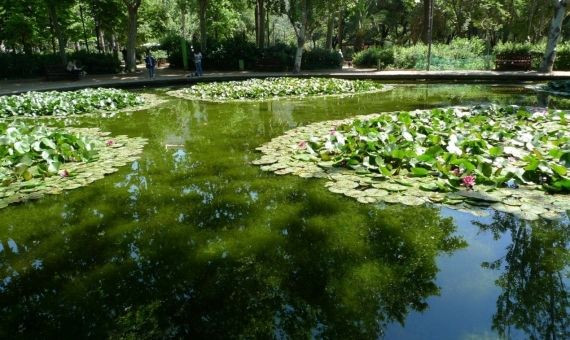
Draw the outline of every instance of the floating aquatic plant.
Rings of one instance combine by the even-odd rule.
[[[258,100],[263,100],[286,97],[299,97],[354,94],[377,92],[389,90],[391,88],[377,82],[366,80],[349,80],[330,78],[298,78],[282,77],[280,78],[252,79],[244,81],[237,81],[206,83],[200,83],[188,88],[168,92],[167,94],[186,99],[195,99],[215,101]]]
[[[58,91],[42,92],[28,92],[24,94],[5,96],[0,96],[0,117],[6,118],[13,117],[61,116],[65,116],[97,112],[107,112],[121,110],[131,108],[140,108],[152,101],[152,96],[148,95],[140,95],[122,90],[98,88],[99,89],[87,89],[76,91],[62,92]]]
[[[262,165],[262,170],[283,174],[294,174],[305,177],[325,178],[330,180],[326,185],[330,191],[353,197],[364,203],[382,202],[415,205],[431,202],[481,215],[486,213],[480,208],[490,208],[516,214],[524,219],[557,218],[564,209],[570,209],[570,176],[570,130],[568,124],[569,112],[511,106],[492,107],[454,108],[376,114],[338,121],[321,122],[295,129],[259,148],[265,155],[253,164]]]
[[[113,143],[108,143],[108,133],[104,133],[96,129],[81,128],[68,128],[64,129],[41,126],[30,126],[14,123],[8,124],[0,123],[0,208],[4,208],[10,204],[39,198],[47,194],[58,194],[65,190],[75,189],[89,184],[117,170],[117,168],[137,159],[146,143],[146,139],[123,136],[112,137]]]

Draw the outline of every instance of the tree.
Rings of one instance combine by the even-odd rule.
[[[531,222],[521,221],[510,215],[496,213],[493,218],[493,222],[488,225],[481,223],[476,223],[481,229],[491,231],[496,239],[500,239],[505,234],[510,235],[512,239],[505,256],[492,262],[483,262],[482,267],[494,270],[501,270],[502,273],[495,283],[502,291],[497,300],[497,310],[493,317],[493,329],[497,330],[500,336],[508,338],[512,327],[522,330],[529,339],[562,339],[570,337],[570,322],[568,311],[570,307],[570,296],[565,282],[570,256],[567,246],[570,239],[570,230],[567,223],[543,220]]]
[[[297,50],[295,55],[294,68],[294,73],[299,73],[301,68],[302,56],[304,50],[304,46],[306,41],[306,35],[308,20],[308,6],[307,2],[311,0],[290,0],[289,3],[289,8],[287,11],[287,15],[294,29],[296,35],[297,41]]]
[[[200,41],[201,49],[204,53],[205,52],[207,48],[207,12],[209,0],[197,0],[198,2],[199,21],[200,31]]]
[[[66,28],[65,18],[66,12],[73,4],[74,0],[45,0],[51,24],[53,28],[53,31],[58,41],[58,48],[62,64],[67,64],[66,47],[67,43]]]
[[[128,15],[128,24],[127,47],[127,54],[126,67],[129,72],[133,72],[136,71],[136,46],[138,23],[138,11],[141,4],[142,0],[122,0],[127,7]]]
[[[540,71],[548,73],[552,72],[556,55],[556,47],[561,34],[562,24],[567,12],[568,0],[551,0],[554,2],[555,10],[555,14],[552,20],[551,25],[549,31],[547,44],[545,53],[543,61],[541,66]]]

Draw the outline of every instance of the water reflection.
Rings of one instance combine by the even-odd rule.
[[[135,206],[128,206],[123,213],[96,219],[99,223],[85,223],[79,206],[73,207],[79,214],[68,214],[69,229],[64,233],[55,232],[45,241],[36,245],[26,232],[19,233],[24,254],[5,251],[2,256],[2,277],[6,278],[0,297],[3,318],[0,322],[0,336],[19,334],[38,337],[89,334],[95,337],[112,335],[123,336],[224,338],[240,336],[274,337],[285,336],[295,338],[311,336],[341,338],[347,337],[374,338],[382,335],[385,324],[395,320],[402,322],[410,310],[425,310],[426,298],[439,292],[434,282],[437,271],[434,258],[442,252],[452,252],[465,244],[452,235],[455,228],[450,220],[440,218],[437,210],[426,208],[416,209],[398,208],[366,210],[358,205],[345,205],[342,200],[327,200],[316,194],[301,192],[297,186],[284,194],[296,202],[286,215],[275,211],[257,211],[255,218],[239,217],[235,223],[247,226],[215,233],[210,229],[188,224],[157,225],[150,216],[111,229],[96,231],[105,219],[115,219],[124,214],[141,216],[148,213]],[[160,221],[176,215],[162,210]]]
[[[491,231],[497,240],[503,233],[509,233],[512,239],[505,256],[491,262],[484,262],[483,266],[491,270],[503,271],[495,284],[503,290],[497,300],[497,310],[493,317],[492,327],[502,336],[511,337],[512,328],[523,331],[529,339],[570,339],[570,299],[568,295],[567,283],[570,276],[569,268],[570,256],[568,249],[570,242],[570,230],[568,222],[554,222],[545,220],[533,222],[520,221],[509,215],[496,213],[493,218],[493,223],[486,225],[477,223],[482,230]]]
[[[436,259],[443,253],[452,253],[465,246],[450,219],[442,218],[436,208],[368,207],[327,191],[321,181],[287,176],[281,177],[261,172],[249,162],[259,156],[253,149],[293,127],[327,119],[341,119],[358,114],[490,101],[512,103],[536,101],[536,97],[507,89],[490,90],[487,86],[451,86],[409,87],[382,95],[258,103],[210,104],[173,100],[153,109],[106,119],[91,117],[67,119],[65,124],[93,126],[115,133],[149,138],[143,157],[114,174],[83,189],[0,210],[0,338],[77,338],[92,337],[175,338],[233,338],[243,336],[263,338],[374,338],[382,336],[387,323],[403,322],[411,311],[428,311],[428,299],[439,294]]]

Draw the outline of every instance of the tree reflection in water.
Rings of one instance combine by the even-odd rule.
[[[27,214],[28,210],[14,208],[6,219],[18,224],[14,229],[1,231],[0,240],[10,235],[18,244],[20,253],[5,251],[0,254],[0,281],[8,279],[0,291],[0,338],[84,337],[159,338],[186,337],[216,339],[247,337],[272,338],[376,338],[382,335],[386,324],[395,321],[403,322],[411,310],[423,311],[427,308],[426,298],[440,293],[435,281],[437,272],[436,257],[443,252],[450,253],[466,245],[454,235],[455,227],[451,219],[442,218],[437,209],[396,207],[380,208],[366,207],[325,192],[321,183],[275,178],[272,183],[252,181],[247,168],[247,180],[227,180],[223,186],[194,183],[195,188],[212,199],[179,191],[182,178],[154,175],[156,163],[181,161],[157,148],[153,162],[134,167],[108,192],[102,184],[80,194],[70,203],[59,202],[48,207],[39,202],[36,207],[43,214]],[[190,166],[180,172],[202,171]],[[157,185],[157,180],[173,182]],[[207,220],[218,213],[220,219]],[[139,187],[133,197],[133,186]],[[40,268],[33,267],[39,260]],[[178,169],[172,164],[166,168]]]
[[[512,327],[521,330],[531,339],[570,339],[570,323],[569,314],[570,302],[566,285],[570,274],[568,270],[570,255],[568,248],[570,241],[570,230],[568,222],[556,222],[543,220],[531,222],[521,221],[507,214],[496,213],[491,224],[476,223],[482,230],[491,231],[498,240],[503,233],[509,232],[513,242],[508,246],[505,256],[492,262],[484,262],[483,266],[492,270],[504,270],[496,283],[502,290],[497,302],[497,310],[493,317],[493,328],[502,336],[510,337]]]

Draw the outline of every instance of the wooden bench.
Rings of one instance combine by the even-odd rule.
[[[61,65],[48,65],[45,70],[46,78],[48,81],[67,80],[81,80],[84,76],[84,71],[77,71],[73,72],[67,71],[65,67]]]
[[[495,66],[496,70],[505,71],[511,71],[522,70],[527,71],[531,70],[532,66],[532,56],[528,55],[528,56],[523,55],[515,56],[508,56],[506,55],[502,56],[500,55],[496,57]]]
[[[260,71],[282,71],[287,69],[287,66],[282,63],[282,61],[276,58],[261,58],[256,61],[256,62],[254,66],[255,70]]]

